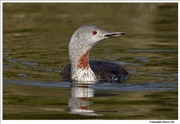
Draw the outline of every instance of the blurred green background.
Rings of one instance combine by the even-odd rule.
[[[126,32],[126,35],[118,38],[109,39],[100,43],[93,47],[90,54],[90,58],[94,59],[98,59],[115,62],[121,64],[131,74],[131,79],[124,83],[131,84],[140,84],[152,82],[162,84],[169,82],[171,88],[171,83],[178,83],[178,3],[3,3],[3,114],[4,119],[89,119],[149,119],[178,119],[178,113],[177,90],[173,91],[141,92],[116,92],[117,97],[104,97],[94,98],[94,103],[98,104],[93,108],[99,110],[107,108],[105,107],[111,105],[113,109],[124,108],[121,112],[116,114],[108,113],[101,117],[91,117],[67,114],[67,109],[69,89],[65,89],[61,88],[57,89],[53,88],[35,87],[7,84],[7,80],[16,81],[26,81],[34,82],[38,81],[47,83],[56,82],[64,83],[59,78],[59,72],[69,63],[68,44],[71,36],[76,29],[85,24],[93,24],[99,26],[108,31],[119,31]],[[51,112],[45,109],[38,108],[53,108]]]

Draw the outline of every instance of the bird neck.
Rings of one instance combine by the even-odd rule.
[[[81,55],[80,56],[77,62],[77,67],[83,70],[90,68],[89,67],[89,50],[86,51],[86,52]]]
[[[69,53],[71,64],[71,76],[72,80],[77,81],[97,81],[96,77],[94,73],[90,67],[89,64],[89,57],[90,49],[85,50],[81,49],[72,49],[76,47],[71,48],[71,46],[69,46]]]

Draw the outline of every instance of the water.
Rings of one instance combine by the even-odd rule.
[[[3,5],[3,119],[128,119],[126,120],[139,119],[147,120],[154,119],[178,119],[178,15],[178,8],[177,4],[164,3],[150,4],[81,4],[65,4],[61,3],[57,4],[33,4],[29,3],[25,4],[15,4],[7,3]],[[71,36],[74,31],[83,24],[94,24],[110,31],[115,31],[126,32],[126,35],[116,38],[106,40],[99,43],[91,49],[90,58],[114,62],[123,66],[131,74],[131,79],[127,81],[119,83],[100,83],[92,85],[72,85],[71,82],[64,82],[59,79],[59,74],[64,67],[69,63],[68,48],[68,44]]]

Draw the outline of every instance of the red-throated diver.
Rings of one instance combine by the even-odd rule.
[[[122,67],[119,65],[115,63],[107,62],[99,60],[89,60],[89,54],[92,47],[97,43],[102,40],[115,37],[120,36],[125,34],[125,32],[108,32],[97,26],[93,25],[84,25],[75,31],[70,40],[69,47],[69,55],[71,63],[66,66],[62,71],[61,74],[62,80],[68,81],[85,82],[97,82],[95,81],[104,82],[115,82],[113,81],[120,82],[129,79],[130,77],[129,73]]]

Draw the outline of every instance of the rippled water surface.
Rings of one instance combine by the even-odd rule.
[[[49,3],[45,4],[39,3],[34,4],[30,3],[23,4],[21,3],[4,3],[3,6],[3,119],[125,119],[129,120],[136,119],[140,120],[153,119],[178,119],[178,4],[163,3],[151,4],[126,4],[118,3],[110,4],[111,3],[103,4],[98,3],[94,4],[81,4]],[[113,62],[120,64],[130,73],[131,79],[127,81],[119,83],[112,82],[110,83],[99,83],[92,85],[75,85],[70,82],[64,82],[59,78],[59,74],[64,67],[69,63],[68,48],[68,44],[71,36],[76,29],[85,24],[95,24],[109,31],[117,31],[126,32],[126,35],[116,38],[106,40],[99,43],[91,49],[90,58]]]

